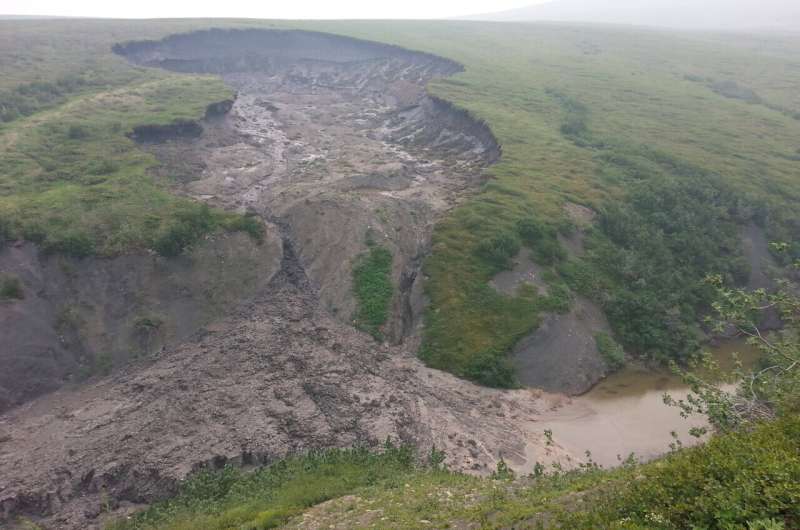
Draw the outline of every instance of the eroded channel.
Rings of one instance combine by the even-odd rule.
[[[181,176],[180,191],[214,205],[259,213],[265,220],[282,222],[302,264],[328,311],[346,323],[355,311],[350,282],[353,261],[370,240],[387,247],[394,255],[393,284],[400,287],[385,332],[395,343],[412,334],[419,322],[422,297],[417,275],[435,221],[481,181],[482,168],[498,159],[500,148],[487,127],[451,105],[427,95],[425,86],[433,79],[458,73],[463,67],[447,59],[371,42],[304,31],[209,30],[166,38],[162,41],[129,43],[115,50],[136,63],[174,71],[219,74],[238,94],[229,111],[202,123],[202,134],[159,138],[138,137],[162,160],[165,173]]]

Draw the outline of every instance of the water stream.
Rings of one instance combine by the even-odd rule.
[[[573,399],[571,403],[547,415],[541,422],[541,428],[552,430],[554,441],[577,455],[583,456],[586,451],[590,451],[592,459],[604,467],[615,466],[632,452],[639,459],[650,459],[669,451],[669,444],[674,441],[671,433],[675,432],[683,445],[692,445],[700,442],[689,434],[690,428],[706,426],[707,422],[700,416],[682,418],[678,409],[664,404],[663,396],[666,392],[676,399],[685,398],[689,390],[680,378],[665,370],[657,372],[637,366],[630,366],[604,380],[587,394]],[[737,353],[744,366],[751,366],[759,359],[760,351],[741,340],[731,340],[709,350],[723,368],[733,366],[732,353]]]

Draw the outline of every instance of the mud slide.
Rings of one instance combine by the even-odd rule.
[[[355,306],[350,287],[353,261],[365,248],[369,238],[388,248],[394,256],[393,284],[400,287],[385,334],[396,344],[413,333],[419,321],[421,303],[418,274],[434,222],[480,181],[483,167],[497,160],[501,152],[489,128],[447,103],[426,95],[425,86],[430,80],[462,71],[462,67],[451,60],[371,42],[304,31],[213,30],[170,37],[162,41],[133,43],[116,47],[116,51],[136,63],[182,72],[216,73],[238,92],[236,100],[222,117],[204,121],[201,135],[176,135],[172,141],[149,142],[148,146],[163,162],[168,175],[184,175],[182,193],[230,209],[248,210],[282,224],[324,305],[343,322],[351,321]]]
[[[227,318],[206,325],[190,339],[130,365],[121,372],[81,388],[65,388],[0,415],[0,524],[24,516],[57,528],[98,528],[109,506],[115,514],[172,494],[185,475],[204,466],[259,465],[295,452],[324,447],[381,444],[387,437],[419,446],[423,452],[433,444],[445,450],[452,468],[487,473],[501,456],[519,471],[530,472],[535,462],[569,462],[569,454],[547,441],[535,421],[540,414],[560,405],[564,398],[530,390],[507,392],[484,389],[422,366],[414,355],[413,331],[421,308],[419,264],[427,248],[433,223],[481,179],[481,169],[500,155],[489,129],[453,107],[424,94],[427,81],[461,70],[457,64],[433,56],[339,37],[300,32],[209,31],[116,48],[136,63],[182,71],[218,73],[239,92],[235,102],[215,104],[202,124],[134,130],[133,137],[161,158],[164,172],[179,176],[178,191],[222,207],[250,211],[264,217],[270,239],[279,241],[278,268],[267,282],[250,285],[249,299]],[[351,262],[364,250],[368,236],[393,251],[393,281],[400,287],[386,332],[394,339],[382,345],[350,326],[353,303],[350,293]]]
[[[587,393],[611,371],[599,349],[596,338],[599,333],[612,334],[611,327],[602,310],[596,303],[582,296],[577,296],[566,314],[547,314],[538,328],[518,341],[510,353],[519,381],[526,386],[576,396]],[[498,273],[490,283],[497,291],[507,295],[514,295],[523,283],[533,285],[542,294],[548,289],[542,278],[545,269],[536,264],[529,250],[525,249],[515,258],[512,270]],[[583,256],[586,231],[592,226],[596,215],[594,211],[584,206],[569,202],[564,204],[564,212],[572,221],[575,229],[570,236],[558,235],[559,241],[571,257]]]

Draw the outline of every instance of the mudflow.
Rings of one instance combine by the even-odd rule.
[[[212,105],[204,122],[175,128],[142,128],[132,136],[162,161],[161,171],[175,178],[176,191],[216,206],[259,214],[267,228],[266,248],[254,254],[252,288],[228,313],[105,378],[78,386],[70,385],[12,408],[0,417],[0,524],[10,524],[21,515],[54,528],[94,528],[103,521],[174,493],[181,480],[196,469],[229,465],[254,466],[315,447],[378,446],[387,439],[443,449],[452,468],[487,473],[501,457],[518,470],[530,472],[535,462],[565,462],[573,455],[547,440],[536,420],[566,399],[534,390],[498,391],[479,387],[423,366],[414,356],[424,302],[420,264],[428,249],[433,224],[480,183],[483,169],[501,155],[489,128],[449,104],[426,95],[425,86],[430,80],[460,72],[461,66],[451,61],[394,47],[328,35],[295,31],[212,30],[117,46],[115,50],[137,64],[183,72],[219,74],[238,93],[234,101]],[[351,267],[370,239],[390,249],[394,257],[393,282],[397,289],[383,345],[352,327]]]

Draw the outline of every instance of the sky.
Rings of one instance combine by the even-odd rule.
[[[554,2],[533,7],[492,14],[480,18],[494,20],[528,20],[583,21],[670,27],[692,29],[708,28],[714,29],[779,28],[793,29],[800,28],[800,0],[559,0]]]
[[[511,9],[545,1],[543,0],[305,0],[76,0],[0,0],[0,15],[41,15],[136,18],[183,17],[223,17],[280,18],[298,19],[305,18],[338,19],[360,18],[375,19],[418,18],[448,18]]]

